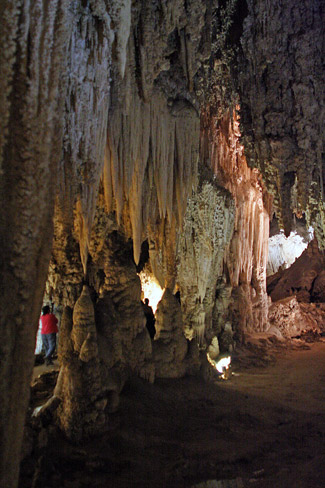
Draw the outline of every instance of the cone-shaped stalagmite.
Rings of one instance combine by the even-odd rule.
[[[80,297],[74,306],[73,319],[67,309],[63,314],[61,330],[65,340],[59,355],[62,362],[56,393],[63,400],[59,410],[59,423],[61,427],[70,438],[77,440],[102,431],[105,423],[105,408],[108,401],[104,398],[100,372],[93,302],[90,296],[88,287],[84,286]]]

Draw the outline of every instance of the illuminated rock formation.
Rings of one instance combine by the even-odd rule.
[[[204,335],[206,331],[211,334],[212,322],[212,311],[215,303],[216,283],[222,272],[222,267],[225,250],[232,236],[234,220],[234,205],[230,195],[211,181],[203,183],[201,188],[189,199],[183,226],[178,245],[178,265],[177,278],[181,299],[185,334],[188,339],[196,338],[200,344],[205,344]]]
[[[210,129],[208,134],[213,140],[209,150],[209,158],[218,183],[228,189],[233,196],[236,208],[233,237],[227,251],[225,260],[228,278],[225,283],[233,289],[232,296],[227,292],[222,294],[222,310],[225,306],[224,299],[228,294],[228,305],[233,304],[229,317],[239,335],[246,330],[265,330],[268,325],[268,300],[266,290],[266,274],[267,252],[269,229],[269,214],[271,206],[271,200],[264,187],[260,173],[256,170],[248,167],[244,153],[244,147],[240,144],[239,117],[235,112],[231,115],[226,113],[220,121],[212,119],[211,126],[216,126],[217,130]],[[218,310],[214,311],[218,316]]]
[[[280,268],[283,269],[289,268],[302,253],[306,248],[312,237],[312,232],[309,238],[305,239],[295,232],[291,232],[287,238],[282,231],[281,233],[272,236],[269,240],[268,258],[267,267],[267,275],[271,275],[277,272]]]
[[[83,291],[74,308],[72,320],[70,312],[66,309],[62,319],[62,326],[64,339],[60,339],[60,349],[61,368],[55,393],[61,400],[58,413],[59,424],[70,438],[77,440],[102,431],[105,425],[105,409],[107,401],[103,393],[96,333],[94,308],[87,287],[83,287]]]
[[[269,277],[267,282],[268,290],[273,302],[296,294],[298,301],[307,303],[312,302],[325,302],[324,283],[325,257],[323,252],[318,249],[317,241],[313,240],[299,258],[294,262],[290,268],[279,272]]]

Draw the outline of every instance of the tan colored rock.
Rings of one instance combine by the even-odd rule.
[[[62,400],[58,410],[58,423],[68,437],[74,440],[78,440],[100,432],[105,428],[106,418],[105,408],[107,404],[107,400],[102,382],[98,352],[94,310],[88,287],[84,285],[82,293],[76,304],[73,314],[72,327],[71,326],[71,314],[67,309],[64,313],[61,326],[65,341],[60,343],[63,347],[63,351],[59,353],[61,367],[55,393]],[[71,346],[69,346],[69,330],[71,330]]]
[[[158,306],[156,314],[156,335],[152,345],[152,357],[155,367],[155,375],[159,378],[171,378],[182,377],[186,371],[186,365],[185,358],[188,351],[188,343],[183,333],[182,320],[182,316],[180,304],[167,287]]]
[[[192,195],[188,202],[184,221],[183,230],[179,238],[177,258],[178,262],[177,273],[177,282],[180,293],[185,334],[188,339],[196,338],[201,344],[205,344],[205,335],[212,327],[212,312],[214,307],[217,282],[222,273],[222,264],[226,248],[232,235],[234,220],[234,207],[230,195],[212,182],[203,182],[198,192]]]
[[[299,335],[303,331],[309,329],[318,329],[318,324],[310,315],[303,312],[296,298],[297,297],[290,297],[279,300],[272,304],[269,310],[269,316],[270,326],[278,329],[281,333],[283,337],[288,338]]]
[[[209,123],[217,126],[218,130],[210,132],[213,142],[210,149],[211,157],[211,164],[218,183],[230,191],[235,201],[235,214],[234,231],[230,245],[227,250],[225,261],[227,269],[227,285],[233,288],[233,302],[227,318],[230,319],[239,335],[248,327],[252,330],[263,331],[268,327],[268,299],[266,289],[266,273],[269,226],[269,213],[271,209],[272,199],[265,189],[260,172],[256,169],[251,169],[247,163],[243,146],[240,139],[240,118],[238,105],[237,112],[227,112],[219,120],[215,118]]]
[[[80,297],[77,301],[73,311],[73,324],[71,336],[75,352],[79,353],[79,358],[83,361],[87,362],[91,359],[98,358],[97,338],[96,334],[95,317],[94,308],[89,293],[89,289],[85,284]]]

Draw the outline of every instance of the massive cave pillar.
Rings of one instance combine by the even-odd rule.
[[[27,404],[36,332],[51,248],[54,201],[58,181],[60,205],[66,218],[70,219],[74,203],[78,192],[84,231],[81,236],[83,261],[86,262],[88,235],[102,165],[107,121],[109,74],[112,44],[115,40],[114,59],[122,77],[125,69],[125,51],[130,25],[130,2],[117,2],[110,9],[103,1],[89,2],[59,0],[52,2],[2,2],[0,9],[4,25],[0,35],[1,91],[0,143],[1,183],[0,200],[2,213],[0,225],[2,254],[1,317],[2,342],[0,347],[1,359],[0,413],[1,457],[0,480],[5,487],[16,486],[23,425]],[[11,310],[7,307],[8,302],[14,304]]]
[[[3,2],[0,9],[3,23],[0,35],[0,52],[1,72],[0,91],[1,95],[0,160],[0,197],[1,215],[0,226],[1,260],[0,320],[1,324],[0,363],[0,485],[10,488],[16,486],[26,408],[28,403],[34,355],[35,339],[51,248],[53,229],[52,221],[57,170],[62,144],[62,120],[65,86],[65,50],[69,32],[68,1],[52,2]]]
[[[234,220],[234,205],[230,194],[222,188],[217,186],[211,177],[210,181],[202,174],[202,181],[197,191],[189,198],[182,231],[179,237],[177,256],[178,265],[177,270],[177,283],[179,288],[181,300],[185,335],[190,341],[194,338],[202,347],[211,340],[214,334],[212,327],[212,313],[215,302],[216,287],[218,279],[221,275],[224,255],[232,235]]]

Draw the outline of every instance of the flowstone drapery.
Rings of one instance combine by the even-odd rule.
[[[269,229],[269,216],[272,200],[266,191],[260,174],[257,169],[248,168],[244,152],[244,147],[240,144],[239,117],[239,106],[236,112],[226,114],[218,121],[214,121],[217,125],[217,131],[209,132],[214,141],[210,148],[210,161],[218,183],[229,190],[234,198],[236,210],[235,214],[234,231],[230,245],[227,250],[225,260],[227,277],[227,284],[233,288],[229,318],[240,336],[246,330],[257,331],[265,330],[268,326],[268,299],[266,291],[266,270]]]

